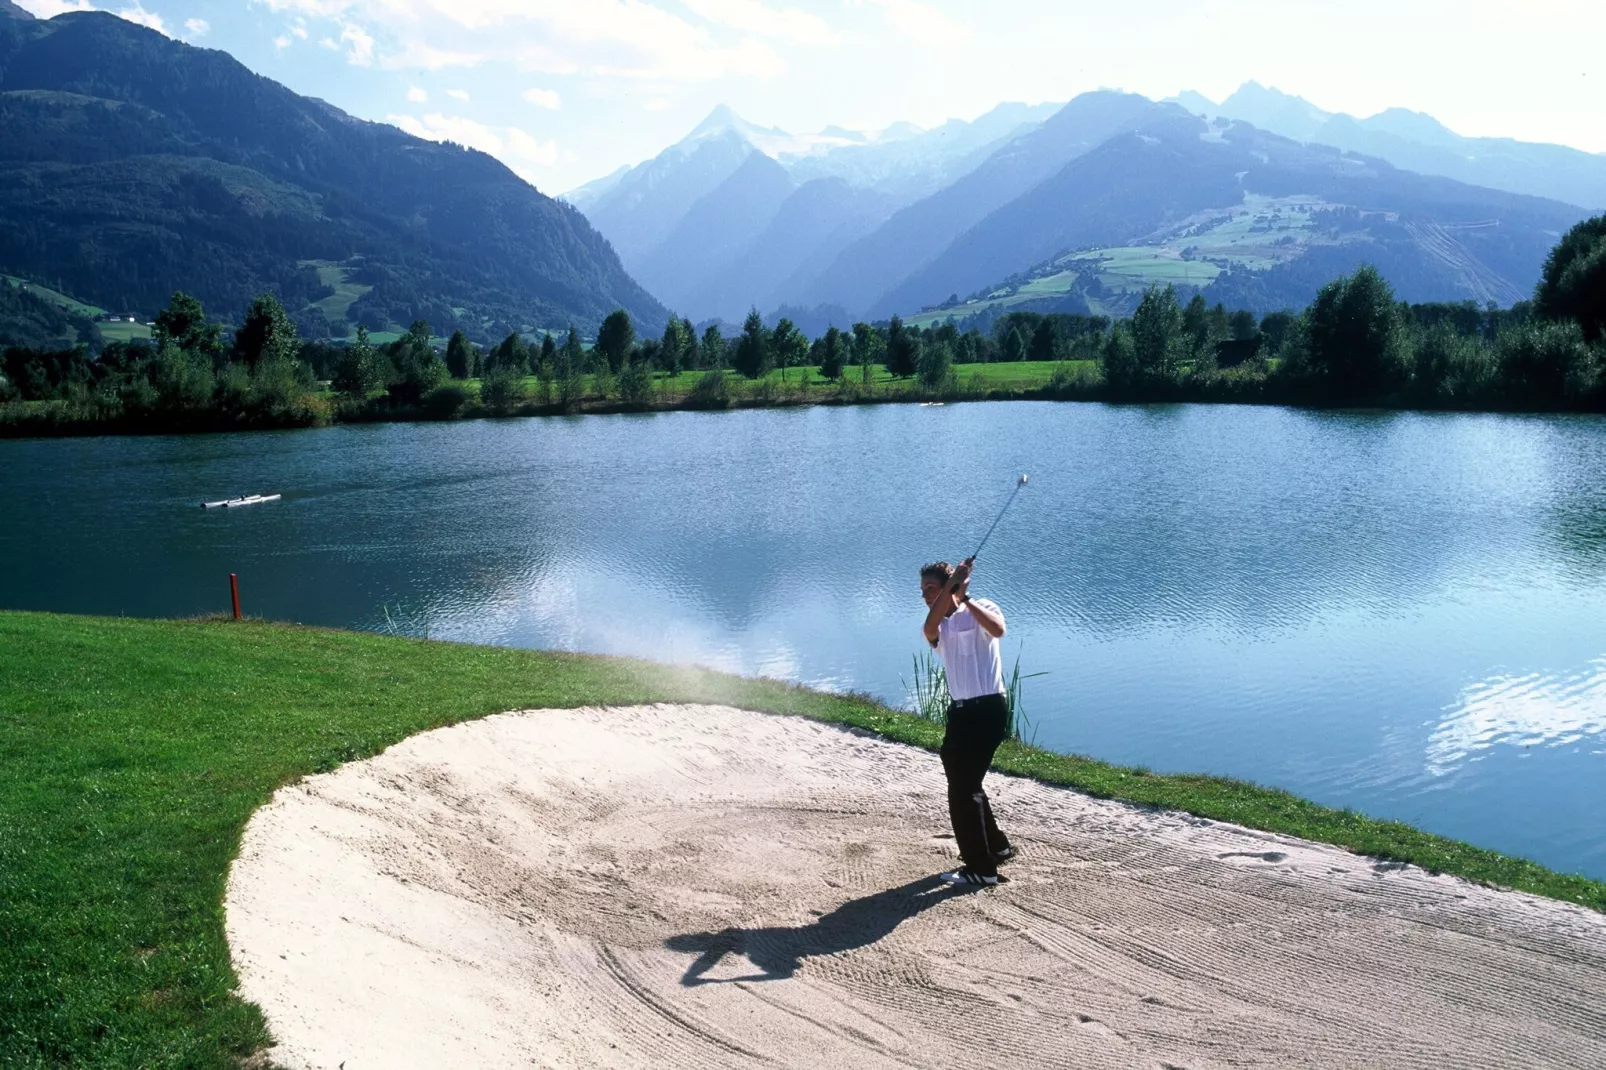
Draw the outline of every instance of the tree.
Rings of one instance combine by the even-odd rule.
[[[1248,341],[1254,338],[1259,332],[1259,327],[1253,313],[1246,310],[1237,310],[1229,317],[1228,330],[1232,338],[1241,341]]]
[[[726,361],[726,344],[718,324],[714,322],[704,332],[701,343],[702,359],[704,366],[711,369],[721,369],[725,367]]]
[[[853,363],[865,368],[884,360],[885,340],[881,333],[868,323],[860,322],[853,325],[853,340],[852,345]],[[868,383],[868,372],[864,380]]]
[[[1162,289],[1152,284],[1146,291],[1133,315],[1131,322],[1135,385],[1142,387],[1175,382],[1185,345],[1183,315],[1173,285]]]
[[[1575,404],[1596,388],[1600,371],[1595,347],[1585,341],[1580,324],[1565,321],[1530,324],[1506,333],[1500,340],[1500,380],[1506,394],[1513,401],[1544,407],[1560,404]]]
[[[1392,290],[1375,269],[1365,265],[1353,274],[1325,285],[1302,317],[1303,351],[1299,369],[1319,386],[1326,397],[1344,401],[1375,400],[1403,385],[1406,367],[1403,332]]]
[[[556,374],[557,356],[557,346],[550,330],[544,333],[538,360],[537,373],[544,379],[550,379]]]
[[[621,400],[631,405],[644,405],[650,402],[653,393],[652,354],[644,351],[638,358],[629,362],[623,370],[618,381],[618,389]]]
[[[831,325],[823,337],[820,348],[820,375],[828,381],[835,381],[841,377],[845,368],[842,332],[836,327]]]
[[[1265,349],[1269,356],[1279,356],[1298,319],[1297,314],[1289,310],[1281,310],[1264,315],[1260,324],[1260,331],[1265,339]]]
[[[1051,317],[1044,316],[1034,331],[1029,350],[1029,359],[1033,361],[1049,362],[1056,359],[1055,354],[1057,337],[1054,323]]]
[[[919,346],[898,315],[894,315],[890,321],[887,337],[886,362],[889,373],[897,378],[906,378],[916,373],[919,356]]]
[[[366,326],[358,326],[356,340],[345,347],[345,352],[339,363],[331,384],[338,393],[356,400],[365,400],[384,385],[385,379],[369,340]]]
[[[575,326],[570,324],[564,345],[558,354],[557,365],[558,399],[566,411],[573,408],[580,401],[583,391],[582,369],[586,358]]]
[[[616,374],[622,369],[635,339],[635,330],[627,312],[620,308],[609,314],[604,320],[599,330],[595,348],[602,359],[606,360],[609,370]]]
[[[479,355],[476,349],[466,338],[461,330],[456,330],[449,340],[446,352],[446,363],[451,376],[457,379],[467,379],[475,377],[478,373]]]
[[[1004,362],[1018,362],[1024,360],[1027,350],[1027,344],[1018,326],[1011,329],[1005,337],[1002,347],[1002,358]]]
[[[235,356],[253,371],[261,365],[294,361],[299,351],[301,342],[294,326],[278,299],[269,293],[255,299],[247,311],[242,325],[236,334],[234,349]]]
[[[948,342],[939,340],[922,345],[917,362],[916,374],[921,385],[932,390],[940,389],[946,385],[952,372],[953,360],[953,346]]]
[[[1569,230],[1547,256],[1535,294],[1534,312],[1544,318],[1572,320],[1578,324],[1586,340],[1594,342],[1606,335],[1606,213],[1579,223]]]
[[[222,355],[221,326],[207,321],[202,304],[198,299],[181,291],[174,291],[168,308],[158,314],[155,321],[155,331],[159,349],[163,342],[169,342],[185,351],[203,354],[215,360]]]
[[[808,351],[808,340],[796,327],[790,319],[782,317],[770,335],[769,349],[772,354],[774,363],[780,367],[784,383],[787,368],[801,366],[805,363]]]
[[[1141,381],[1132,336],[1125,324],[1117,324],[1111,330],[1104,342],[1099,358],[1101,372],[1109,389],[1118,396],[1130,393],[1139,388]]]
[[[682,368],[689,367],[691,354],[695,347],[695,334],[688,321],[670,316],[659,345],[657,360],[658,366],[670,376],[677,375]]]
[[[484,360],[485,368],[505,368],[516,371],[520,375],[526,374],[529,368],[528,348],[518,331],[511,333],[493,348]]]
[[[756,379],[766,374],[773,366],[769,343],[768,331],[764,328],[761,316],[754,307],[745,319],[742,334],[736,342],[734,365],[737,371],[749,379]]]

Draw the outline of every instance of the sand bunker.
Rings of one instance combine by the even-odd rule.
[[[263,1006],[278,1043],[270,1058],[287,1067],[833,1067],[1606,1066],[1606,916],[1369,861],[1335,849],[1173,814],[1157,814],[995,774],[995,811],[1023,852],[1000,889],[950,892],[932,880],[954,857],[936,756],[830,726],[716,707],[655,707],[514,713],[417,736],[374,758],[284,789],[251,820],[227,890],[227,929],[245,996]]]

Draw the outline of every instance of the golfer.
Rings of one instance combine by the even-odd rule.
[[[920,572],[922,596],[930,609],[924,625],[924,636],[942,658],[951,699],[940,755],[947,780],[950,817],[963,866],[940,879],[952,884],[995,885],[1001,882],[997,867],[1016,853],[994,819],[982,782],[997,748],[1006,737],[1009,713],[1004,691],[999,642],[1005,631],[1004,615],[993,601],[970,598],[968,587],[975,559],[971,556],[955,568],[942,561],[924,566]]]

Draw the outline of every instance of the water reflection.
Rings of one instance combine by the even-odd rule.
[[[0,606],[163,616],[223,609],[228,572],[240,573],[248,612],[268,617],[472,641],[645,656],[870,691],[898,702],[924,611],[914,577],[920,563],[970,552],[1022,471],[1032,480],[985,549],[975,588],[1003,603],[1024,672],[1049,671],[1028,686],[1029,709],[1042,743],[1130,763],[1239,775],[1573,868],[1606,869],[1602,655],[1606,639],[1606,421],[1585,418],[1300,412],[1256,407],[1063,405],[1011,403],[392,425],[216,437],[0,442]],[[263,489],[286,494],[272,509],[201,512],[196,501]]]
[[[1426,749],[1427,771],[1434,776],[1448,774],[1466,762],[1478,760],[1480,753],[1497,746],[1520,748],[1568,746],[1582,741],[1595,750],[1606,744],[1606,656],[1601,656],[1581,670],[1566,674],[1497,674],[1467,687],[1432,733]]]

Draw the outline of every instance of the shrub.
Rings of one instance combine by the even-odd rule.
[[[1582,330],[1576,322],[1551,322],[1526,325],[1503,335],[1500,342],[1500,374],[1505,394],[1519,404],[1577,403],[1595,390],[1599,371],[1596,351],[1585,342]]]
[[[509,365],[498,365],[487,371],[481,380],[480,397],[482,404],[493,413],[505,413],[519,405],[527,395],[527,387],[524,376],[517,368]]]
[[[471,402],[470,392],[460,384],[453,383],[437,387],[425,396],[422,403],[425,413],[429,418],[442,420],[454,418]]]
[[[725,408],[730,404],[730,397],[727,375],[723,370],[713,369],[700,376],[693,388],[688,401],[694,406],[700,408]]]
[[[631,361],[624,369],[618,380],[618,387],[620,399],[627,404],[640,406],[648,404],[653,396],[653,381],[651,368],[646,359]]]

